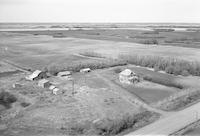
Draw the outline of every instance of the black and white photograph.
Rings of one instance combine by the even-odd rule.
[[[200,0],[0,0],[0,136],[200,136]]]

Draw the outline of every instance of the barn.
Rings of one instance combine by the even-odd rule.
[[[43,72],[39,70],[35,70],[32,74],[26,77],[27,80],[36,80],[40,79],[47,78],[47,76],[46,72]]]

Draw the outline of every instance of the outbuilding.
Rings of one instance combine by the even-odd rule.
[[[80,72],[82,73],[86,73],[91,72],[91,69],[89,68],[83,68],[85,69],[81,69]]]
[[[53,94],[56,95],[62,94],[62,91],[60,89],[56,88],[53,89]]]
[[[45,79],[40,80],[38,82],[38,86],[44,88],[49,88],[51,85],[50,81]]]
[[[26,77],[27,80],[35,80],[42,79],[47,77],[46,72],[43,72],[39,70],[35,70],[32,74]]]
[[[50,85],[49,88],[51,90],[55,89],[57,87],[53,85]]]
[[[60,77],[71,76],[71,72],[69,71],[64,71],[60,72],[56,75]]]
[[[15,83],[11,86],[14,88],[21,88],[22,86],[23,85],[19,83]]]
[[[119,73],[119,80],[121,83],[130,84],[134,83],[139,82],[139,77],[135,74],[137,73],[135,73],[129,69],[125,69],[125,70]]]

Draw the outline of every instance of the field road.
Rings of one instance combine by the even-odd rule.
[[[198,120],[200,116],[200,103],[198,103],[185,109],[181,111],[175,112],[175,113],[161,119],[155,122],[140,129],[126,135],[124,136],[160,136],[164,136],[169,135],[181,129],[194,122]]]

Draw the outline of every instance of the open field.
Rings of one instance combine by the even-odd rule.
[[[107,29],[84,30],[78,30],[68,31],[64,30],[44,31],[24,31],[21,33],[25,33],[37,35],[49,35],[54,37],[55,36],[59,35],[63,37],[72,37],[88,39],[107,40],[112,41],[138,43],[150,44],[169,45],[186,47],[195,48],[199,48],[200,38],[199,39],[200,32],[198,31],[165,31],[160,31],[163,29],[158,30],[160,29],[149,30],[141,29],[136,30],[132,29],[115,29],[111,30]],[[165,30],[164,27],[163,30]]]
[[[110,125],[120,125],[122,119],[126,120],[128,116],[130,123],[134,114],[136,117],[142,113],[141,120],[132,122],[131,128],[136,129],[140,126],[146,125],[157,119],[159,115],[148,111],[140,105],[127,100],[122,96],[116,92],[124,93],[123,90],[114,90],[117,88],[110,87],[109,84],[92,72],[85,75],[80,73],[73,74],[74,82],[74,88],[73,90],[71,81],[64,78],[54,77],[48,79],[65,92],[60,96],[53,95],[50,90],[41,88],[37,86],[37,81],[30,82],[25,80],[24,77],[29,73],[21,73],[15,74],[2,78],[0,78],[1,88],[14,95],[18,100],[9,109],[1,111],[2,126],[6,126],[5,130],[0,130],[2,135],[27,135],[28,130],[32,135],[43,134],[48,134],[52,133],[56,135],[76,134],[90,134],[91,129],[94,129],[92,134],[99,134],[104,133],[102,129],[108,129],[105,135],[120,133],[124,129],[112,129]],[[21,87],[17,88],[11,87],[15,83],[21,84]],[[143,119],[144,116],[146,122],[140,123]],[[80,132],[75,129],[81,129]],[[73,96],[72,92],[76,92]]]
[[[0,133],[4,135],[14,135],[18,136],[35,135],[58,135],[62,136],[67,135],[113,135],[125,133],[136,130],[157,120],[171,116],[176,110],[180,110],[195,103],[199,100],[199,84],[200,78],[197,76],[182,76],[173,74],[168,74],[162,71],[154,71],[148,68],[132,65],[122,59],[118,59],[119,55],[136,55],[140,54],[144,55],[159,56],[166,58],[170,57],[184,60],[188,62],[195,62],[199,63],[200,52],[199,45],[199,32],[178,32],[180,31],[165,32],[133,30],[102,30],[98,29],[96,30],[48,31],[0,32],[0,92],[5,91],[17,98],[16,102],[12,102],[9,108],[1,105],[0,112],[2,125],[0,125]],[[49,89],[42,88],[37,86],[38,81],[29,81],[25,80],[26,76],[36,69],[46,71],[50,73],[48,80],[57,86],[64,93],[60,95],[53,95]],[[139,83],[131,85],[123,84],[119,82],[119,71],[129,68],[137,74],[141,80]],[[72,76],[73,82],[65,78],[55,76],[58,72],[68,70],[73,72]],[[92,72],[88,73],[80,73],[79,69],[91,67]],[[17,88],[12,87],[14,83],[19,83],[21,86]],[[152,40],[157,40],[158,43],[151,45]],[[192,93],[186,89],[190,90],[193,89]],[[185,41],[184,37],[188,37]],[[192,97],[193,93],[196,97]],[[180,105],[180,101],[184,103]],[[168,107],[162,105],[170,105]],[[174,100],[172,102],[167,100]]]
[[[118,74],[114,73],[113,69],[112,69],[108,71],[107,70],[104,74],[103,72],[102,74],[115,83],[120,86],[121,86],[127,90],[135,95],[136,95],[146,102],[150,104],[151,103],[156,102],[170,96],[172,94],[180,90],[177,88],[170,87],[160,84],[150,82],[146,81],[142,81],[134,85],[124,85],[120,83],[118,78]],[[150,75],[158,76],[156,72],[154,73],[150,71],[144,69],[140,69],[136,67],[128,67],[124,66],[126,67],[121,67],[122,70],[126,68],[137,69],[137,72],[135,69],[134,72],[140,76],[142,76],[141,73],[145,75],[146,73],[141,72],[144,71],[151,73]]]

